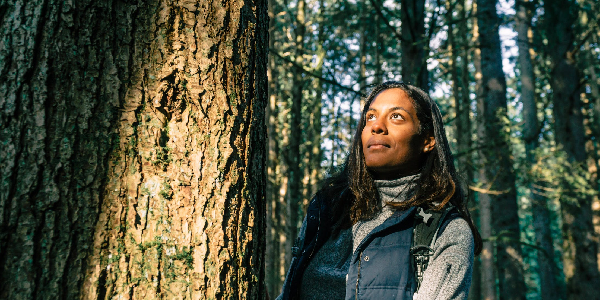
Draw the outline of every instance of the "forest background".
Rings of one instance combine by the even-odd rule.
[[[484,250],[475,263],[470,299],[595,299],[600,282],[599,259],[600,211],[598,166],[600,162],[599,2],[592,0],[515,1],[481,0],[392,1],[388,0],[274,0],[268,1],[83,0],[0,0],[0,299],[258,299],[278,295],[291,257],[291,250],[307,206],[322,179],[342,166],[367,91],[385,80],[402,80],[427,90],[441,108],[457,166],[470,193],[471,209],[484,240]]]
[[[598,164],[600,156],[600,95],[598,87],[600,29],[598,25],[599,5],[598,1],[485,1],[451,0],[417,1],[350,0],[346,1],[310,0],[287,1],[271,0],[270,5],[270,34],[268,130],[269,134],[267,276],[270,295],[277,295],[291,257],[290,252],[306,207],[322,179],[342,165],[359,119],[365,93],[374,85],[389,80],[409,82],[427,91],[440,106],[457,166],[469,188],[472,209],[485,242],[484,251],[477,259],[469,299],[596,299],[594,289],[600,282],[598,270],[600,219]]]

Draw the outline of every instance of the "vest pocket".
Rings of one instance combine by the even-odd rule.
[[[404,294],[409,276],[409,256],[407,251],[401,251],[407,246],[398,244],[392,245],[378,245],[375,247],[368,247],[361,256],[360,268],[359,291],[359,296],[363,290],[366,293],[374,292],[378,294],[377,290],[381,290],[388,295],[391,291],[396,290]],[[389,295],[386,299],[393,299],[396,297],[390,298]],[[364,298],[367,299],[377,299],[375,298]]]

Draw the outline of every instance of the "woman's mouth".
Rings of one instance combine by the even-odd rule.
[[[370,149],[379,149],[390,148],[389,144],[386,143],[386,142],[379,140],[375,140],[369,142],[367,147]]]

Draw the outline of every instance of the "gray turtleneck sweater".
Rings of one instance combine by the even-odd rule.
[[[305,270],[300,289],[300,299],[345,299],[346,276],[352,254],[361,242],[373,229],[381,224],[394,213],[395,209],[385,204],[389,202],[398,202],[405,201],[414,195],[418,174],[393,180],[375,180],[382,202],[382,208],[379,214],[369,220],[356,223],[353,227],[343,231],[336,237],[330,238],[315,255]],[[466,221],[458,218],[449,222],[444,231],[438,236],[433,248],[434,254],[425,272],[421,288],[414,296],[414,300],[433,299],[466,299],[470,286],[472,271],[474,242],[472,233]],[[300,230],[300,238],[304,235],[306,219]]]

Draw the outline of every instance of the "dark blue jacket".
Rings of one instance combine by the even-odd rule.
[[[353,254],[348,273],[346,288],[346,299],[412,299],[416,286],[410,264],[411,257],[410,252],[413,230],[413,218],[416,209],[413,207],[405,211],[398,211],[368,234],[359,245]]]
[[[414,207],[404,211],[397,211],[383,223],[366,236],[353,254],[348,273],[346,288],[346,299],[412,299],[416,286],[413,273],[410,267],[410,249],[412,240]],[[331,229],[331,211],[327,202],[315,197],[311,202],[307,211],[307,221],[303,245],[294,246],[292,262],[279,299],[297,299],[304,270],[312,257],[329,238]]]
[[[289,270],[282,289],[282,293],[277,299],[287,300],[298,299],[299,290],[303,274],[309,261],[322,245],[328,240],[331,233],[331,209],[328,203],[317,195],[313,199],[309,205],[307,211],[305,232],[302,245],[295,244],[292,250],[292,260],[290,264]]]

